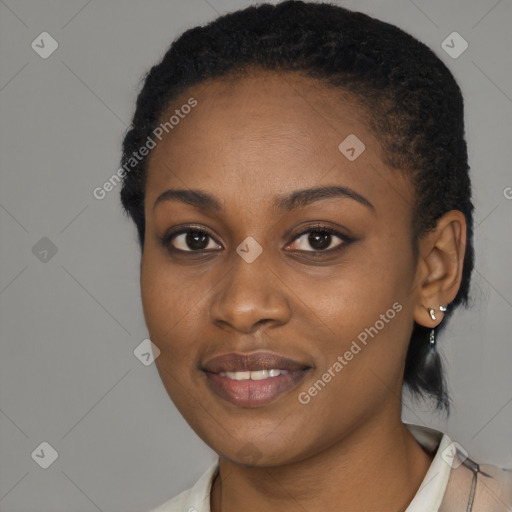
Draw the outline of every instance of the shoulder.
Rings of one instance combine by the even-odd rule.
[[[512,512],[512,468],[504,468],[490,464],[480,464],[466,457],[460,460],[460,464],[456,463],[452,468],[442,505],[438,512]]]
[[[502,468],[494,465],[486,464],[480,464],[478,477],[475,491],[474,508],[475,512],[477,512],[481,509],[487,512],[512,512],[512,468]]]
[[[163,503],[149,512],[210,512],[210,492],[212,483],[216,475],[218,468],[218,464],[216,463],[209,467],[191,488],[182,492],[173,498]]]

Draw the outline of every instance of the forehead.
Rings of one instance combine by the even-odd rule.
[[[382,188],[382,179],[376,179],[376,173],[385,172],[379,141],[366,127],[364,117],[367,113],[347,94],[338,88],[328,87],[321,81],[293,72],[257,72],[211,80],[190,88],[173,102],[163,117],[164,121],[192,97],[197,101],[197,105],[187,114],[164,136],[150,156],[146,191],[148,204],[155,200],[159,192],[169,187],[206,189],[228,201],[236,196],[225,192],[236,189],[238,196],[247,195],[264,202],[271,195],[293,189],[336,183],[356,189],[362,187],[367,195],[377,194]],[[359,156],[354,160],[347,158],[347,145],[354,147]]]

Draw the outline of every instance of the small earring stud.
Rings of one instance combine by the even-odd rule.
[[[433,319],[431,320],[436,320],[435,311],[433,308],[429,308],[429,311],[428,309],[431,318]]]
[[[447,311],[447,307],[442,305],[441,306],[440,304],[439,309],[441,312],[445,312]]]

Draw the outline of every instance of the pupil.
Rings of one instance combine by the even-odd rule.
[[[325,231],[317,231],[315,232],[311,232],[308,238],[308,241],[313,248],[318,249],[324,249],[330,245],[330,240],[331,234]]]
[[[187,233],[186,239],[186,243],[189,248],[198,250],[205,249],[208,245],[207,241],[208,235],[196,230],[192,230]]]

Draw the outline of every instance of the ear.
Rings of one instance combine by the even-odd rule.
[[[464,214],[457,210],[450,210],[439,219],[435,228],[418,241],[418,259],[415,282],[416,304],[414,312],[414,319],[418,324],[431,328],[435,327],[442,321],[444,314],[438,307],[445,306],[455,299],[460,286],[466,245],[466,220]],[[435,310],[436,320],[432,319],[429,312],[430,307]]]

